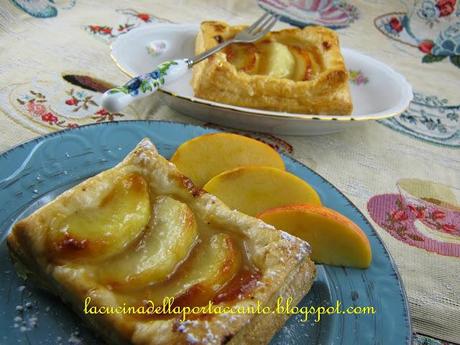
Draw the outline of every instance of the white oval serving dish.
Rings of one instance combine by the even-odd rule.
[[[351,72],[350,85],[354,109],[350,116],[299,114],[261,110],[219,103],[194,97],[190,82],[192,74],[191,70],[184,78],[164,86],[160,89],[161,99],[172,108],[184,114],[200,120],[238,129],[289,135],[316,135],[337,132],[349,126],[372,120],[387,118],[398,115],[406,109],[412,99],[412,88],[403,76],[385,64],[352,49],[341,48],[347,68]],[[161,23],[142,26],[118,37],[112,45],[111,55],[119,68],[131,77],[151,71],[160,63],[166,60],[193,56],[195,37],[199,28],[198,24],[180,24]],[[161,47],[158,53],[152,53],[152,47]]]

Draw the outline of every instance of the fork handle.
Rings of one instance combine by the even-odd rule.
[[[134,101],[152,94],[160,87],[167,83],[173,81],[186,74],[187,70],[191,65],[188,59],[179,59],[164,62],[157,66],[156,69],[151,72],[135,77],[122,86],[107,90],[103,95],[102,100],[102,106],[110,112],[118,112]]]

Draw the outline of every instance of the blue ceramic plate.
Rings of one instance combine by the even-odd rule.
[[[9,257],[5,239],[15,221],[39,207],[78,182],[115,165],[144,137],[149,137],[157,146],[162,155],[169,157],[181,143],[192,138],[215,130],[201,127],[170,122],[150,121],[132,121],[126,122],[92,125],[48,135],[19,146],[0,156],[0,226],[1,234],[0,257],[0,306],[0,344],[30,344],[34,345],[79,344],[100,344],[99,340],[87,329],[81,325],[81,320],[58,299],[21,280],[17,275]],[[300,322],[300,315],[291,317],[273,339],[271,344],[411,344],[411,329],[406,297],[400,278],[392,260],[375,231],[360,211],[329,182],[302,164],[287,156],[283,156],[287,169],[312,185],[318,192],[324,205],[336,210],[350,218],[364,230],[369,238],[373,253],[373,261],[370,269],[364,270],[318,265],[318,275],[312,289],[302,301],[301,305],[334,305],[337,299],[345,306],[374,306],[376,313],[372,315],[339,315],[323,316],[321,322]]]

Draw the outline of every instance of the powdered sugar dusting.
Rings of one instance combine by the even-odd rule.
[[[262,221],[263,220],[258,220],[258,226],[262,227],[268,230],[278,230],[275,227]]]
[[[148,155],[144,152],[142,151],[135,157],[137,158],[137,162],[135,163],[138,163],[142,165],[146,165],[147,163],[150,159]]]
[[[74,332],[73,331],[68,339],[68,344],[73,345],[83,345],[83,342],[81,338],[79,338],[79,332],[77,331]]]
[[[265,273],[265,277],[269,278],[273,278],[277,276],[279,273],[278,271],[274,270],[270,270]]]
[[[195,320],[188,320],[181,322],[177,329],[178,331],[185,334],[186,340],[191,344],[215,344],[219,343],[219,338],[213,331],[211,325],[208,321],[203,321],[199,322]]]
[[[193,344],[198,344],[199,342],[199,341],[193,334],[187,333],[186,335],[186,339],[188,343]]]
[[[150,150],[154,150],[156,153],[156,148],[155,146],[149,139],[145,138],[139,143],[139,147],[145,148]]]
[[[281,238],[283,238],[283,239],[291,242],[294,243],[298,241],[296,237],[293,236],[286,232],[282,231],[281,232]]]
[[[205,326],[206,332],[205,339],[207,343],[216,343],[218,339],[218,338],[212,331],[209,325],[208,321],[205,321]]]
[[[259,280],[257,280],[255,285],[256,285],[257,288],[265,286],[265,283]]]
[[[199,343],[199,339],[192,333],[192,329],[194,328],[198,325],[198,321],[194,320],[186,320],[182,322],[181,322],[177,329],[180,333],[184,333],[186,337],[187,342],[191,344],[197,344]]]
[[[296,254],[296,258],[299,262],[301,260],[306,256],[307,256],[311,253],[311,249],[309,244],[306,242],[301,242],[300,244],[298,253]]]
[[[306,242],[293,236],[287,232],[281,231],[281,238],[285,240],[290,242],[292,244],[297,244],[298,248],[297,252],[295,255],[296,260],[299,261],[306,257],[307,256],[311,253],[310,245]]]
[[[34,310],[34,306],[33,306],[32,302],[28,301],[21,305],[17,305],[15,308],[17,313],[13,320],[14,322],[13,327],[18,329],[22,332],[29,332],[38,326],[38,311]],[[17,289],[22,295],[25,290],[25,286],[21,286]]]
[[[206,211],[208,211],[208,213],[215,204],[217,199],[214,195],[213,195],[209,194],[205,206]]]
[[[156,153],[157,153],[157,150],[154,144],[148,139],[143,139],[138,145],[138,148],[142,149],[141,150],[137,150],[136,155],[137,163],[144,165],[152,158],[147,154],[152,151]]]
[[[38,301],[33,298],[33,291],[29,290],[25,285],[21,285],[16,289],[21,296],[22,303],[15,306],[16,314],[13,319],[13,327],[22,333],[27,333],[32,332],[39,326],[40,320],[40,315],[49,313],[51,309],[49,305],[40,310],[40,305]],[[80,333],[78,329],[74,329],[70,333],[67,339],[59,336],[53,339],[52,338],[52,343],[58,345],[83,345],[85,344],[84,340],[80,338]],[[24,335],[27,337],[31,337],[34,333],[30,333],[30,335]],[[61,328],[63,325],[61,322]],[[5,336],[4,339],[8,339]],[[3,344],[1,340],[0,344]]]

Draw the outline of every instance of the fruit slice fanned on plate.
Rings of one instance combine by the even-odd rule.
[[[98,266],[99,279],[115,287],[129,288],[129,286],[136,286],[136,288],[166,279],[187,256],[193,247],[198,237],[197,224],[193,213],[186,204],[166,196],[156,197],[153,203],[153,213],[150,222],[147,226],[142,237],[133,249],[122,253],[117,257],[107,263]]]
[[[307,203],[315,205],[321,205],[320,199],[316,191],[308,184],[298,177],[290,173],[276,168],[268,167],[245,166],[224,172],[211,179],[203,188],[207,191],[215,195],[231,208],[238,210],[249,215],[254,216],[263,211],[270,208],[293,204],[303,204]]]
[[[263,221],[276,227],[277,229],[286,231],[293,235],[303,239],[309,242],[312,248],[312,259],[317,263],[323,263],[333,265],[361,268],[367,268],[371,263],[371,250],[368,238],[362,230],[351,220],[339,213],[326,207],[309,205],[292,205],[266,210],[257,216]]]
[[[285,170],[284,163],[280,155],[272,148],[268,145],[257,140],[240,135],[229,133],[214,133],[197,137],[186,142],[180,145],[173,155],[171,160],[183,174],[189,177],[197,187],[202,187],[213,177],[227,170],[242,166],[252,165],[253,166],[267,166]]]
[[[282,160],[280,155],[263,143],[236,134],[216,133],[195,138],[182,144],[173,156],[173,160],[180,164],[183,171],[199,173],[200,161],[206,162],[204,169],[204,179],[226,167],[227,170],[212,178],[204,187],[232,207],[251,215],[255,214],[256,210],[262,210],[257,216],[267,223],[309,242],[312,247],[312,257],[315,262],[352,267],[365,268],[369,266],[371,261],[371,251],[368,239],[362,230],[348,218],[331,209],[320,206],[320,201],[316,191],[305,182],[282,169],[278,171],[269,165]],[[253,156],[261,166],[250,165]]]

